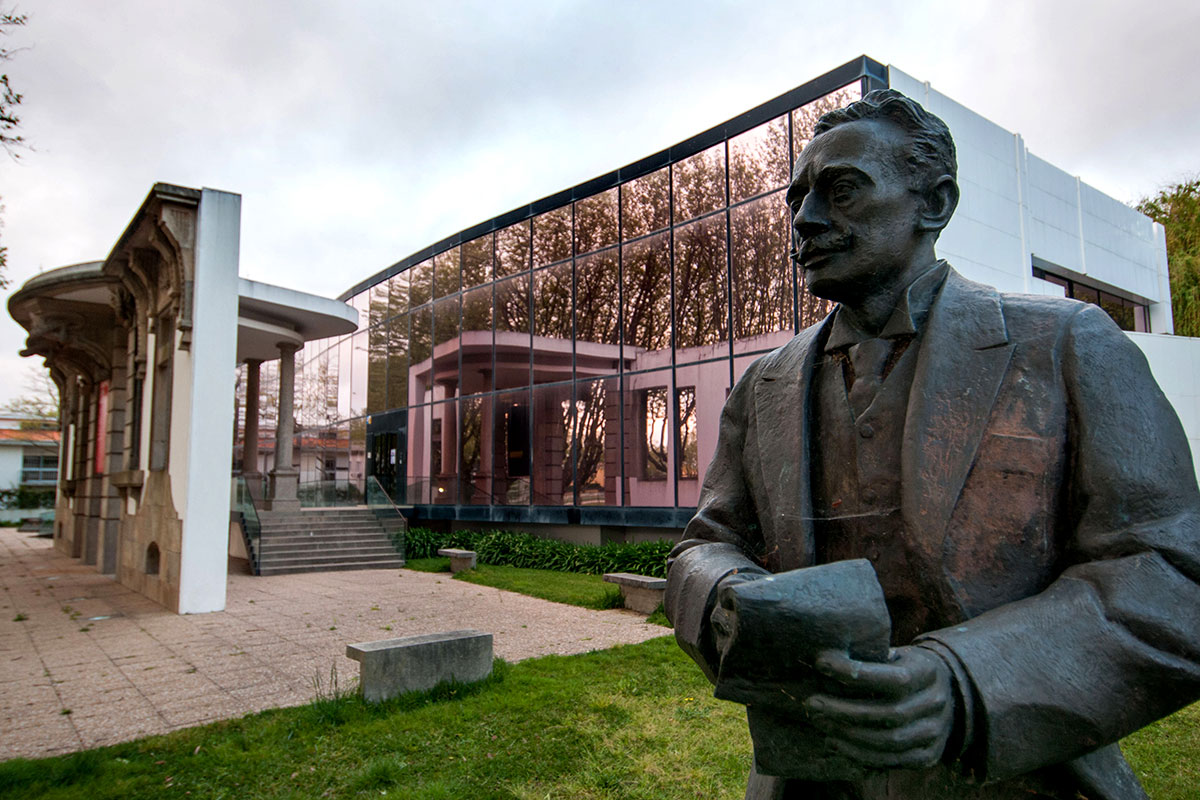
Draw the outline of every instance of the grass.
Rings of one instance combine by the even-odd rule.
[[[188,797],[223,798],[346,798],[390,795],[421,800],[473,798],[500,800],[627,798],[631,800],[741,797],[751,749],[741,707],[712,699],[709,685],[668,636],[644,643],[572,657],[552,656],[499,667],[497,675],[480,687],[449,687],[372,706],[355,696],[328,696],[308,706],[272,711],[65,757],[0,762],[0,798],[39,800]]]
[[[603,581],[601,576],[585,574],[481,564],[474,569],[455,574],[455,579],[520,593],[555,602],[595,609],[620,608],[622,603],[618,586]],[[442,557],[409,560],[406,564],[407,568],[430,572],[449,572],[449,559]]]
[[[304,707],[276,710],[111,747],[42,760],[15,759],[0,764],[0,800],[104,800],[152,798],[346,798],[392,796],[428,800],[471,797],[486,800],[530,800],[546,798],[649,800],[741,797],[749,764],[750,744],[741,707],[712,699],[710,686],[668,636],[647,642],[578,656],[551,656],[511,665],[498,662],[494,677],[474,686],[444,686],[375,706],[338,687],[335,676],[316,686],[319,699]],[[1191,800],[1200,776],[1200,704],[1129,737],[1122,745],[1154,800]]]

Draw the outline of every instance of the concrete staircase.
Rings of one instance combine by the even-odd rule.
[[[340,507],[324,509],[306,509],[296,512],[258,512],[261,529],[258,558],[258,574],[263,575],[340,570],[398,568],[405,562],[390,541],[389,531],[404,528],[404,518],[381,520],[367,507]]]

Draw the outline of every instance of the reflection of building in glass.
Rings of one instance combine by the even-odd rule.
[[[916,97],[949,122],[958,143],[963,201],[938,250],[966,275],[1010,291],[1061,294],[1069,277],[1076,297],[1087,297],[1088,280],[1107,290],[1130,329],[1170,332],[1162,236],[1149,220],[1029,154],[1020,139],[892,68],[863,57],[672,148],[454,235],[358,284],[342,298],[359,310],[365,329],[347,337],[308,342],[298,357],[297,396],[303,482],[336,476],[358,482],[373,474],[421,519],[669,528],[682,526],[693,512],[728,390],[751,362],[827,314],[827,304],[809,294],[789,259],[790,227],[783,196],[792,164],[821,113],[888,85]]]

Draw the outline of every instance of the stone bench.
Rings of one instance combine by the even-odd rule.
[[[477,555],[474,551],[452,548],[442,548],[437,551],[437,556],[449,557],[451,562],[451,574],[466,570],[475,569],[477,562]]]
[[[360,685],[365,699],[371,702],[380,702],[407,692],[424,691],[451,680],[463,683],[477,682],[491,675],[493,659],[493,635],[475,630],[459,630],[347,645],[346,656],[360,663]]]
[[[628,573],[610,573],[603,575],[603,581],[617,584],[621,592],[625,607],[648,615],[654,612],[663,601],[666,585],[666,579]]]

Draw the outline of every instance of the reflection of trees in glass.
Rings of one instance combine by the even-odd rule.
[[[359,323],[360,327],[377,325],[391,316],[389,296],[389,287],[387,282],[381,282],[368,290],[368,312],[365,318],[360,316]]]
[[[473,290],[464,292],[462,296],[462,325],[463,331],[492,331],[492,290],[490,285]]]
[[[666,387],[655,387],[641,391],[643,438],[643,451],[642,477],[646,479],[656,479],[665,478],[667,474],[668,439],[668,396]]]
[[[499,282],[495,286],[495,321],[497,331],[530,333],[529,293],[530,281],[529,273],[511,279]]]
[[[674,200],[674,218],[677,223],[726,206],[725,167],[725,144],[718,144],[679,162],[672,167]]]
[[[577,340],[607,344],[618,344],[619,290],[617,250],[613,249],[578,259],[576,263],[576,336]]]
[[[786,115],[763,124],[729,140],[729,169],[730,199],[732,203],[784,186],[788,183],[790,168],[790,157],[788,140],[787,119]]]
[[[614,188],[579,201],[575,205],[575,238],[577,254],[591,252],[617,243],[618,237],[618,190]]]
[[[493,246],[493,234],[487,234],[462,245],[462,285],[465,290],[483,284],[491,280],[492,276]]]
[[[721,342],[728,336],[728,322],[726,290],[726,235],[724,214],[718,214],[676,229],[675,234],[675,320],[677,349]]]
[[[409,281],[409,270],[404,270],[388,279],[387,283],[389,302],[389,316],[394,316],[408,311]]]
[[[434,304],[434,344],[437,345],[458,338],[460,322],[460,294],[439,300]]]
[[[825,113],[845,106],[861,98],[861,88],[859,83],[855,83],[830,93],[792,111],[793,139],[793,161],[798,157],[801,150],[811,140],[812,130],[816,123]]]
[[[386,323],[371,328],[368,335],[367,384],[366,413],[372,413],[383,410],[387,407],[386,403],[387,379],[386,373],[388,357],[387,350],[387,333],[388,327]]]
[[[621,224],[623,240],[627,240],[645,235],[667,227],[670,221],[669,170],[665,167],[657,171],[625,183],[621,188]]]
[[[670,240],[667,232],[623,246],[622,252],[624,293],[624,340],[626,344],[653,350],[665,349],[670,346]]]
[[[412,364],[416,364],[430,357],[432,344],[432,311],[430,306],[426,305],[410,313],[410,320],[411,330],[409,344]]]
[[[497,261],[495,271],[497,277],[519,273],[530,269],[530,221],[525,221],[508,227],[496,233],[496,257]]]
[[[694,387],[679,387],[676,391],[676,400],[677,422],[676,426],[678,445],[677,472],[680,479],[698,477],[696,394]]]
[[[533,317],[534,335],[560,339],[570,339],[572,334],[571,299],[571,264],[568,263],[535,272],[533,286],[534,313]]]
[[[604,503],[605,475],[605,446],[606,392],[605,381],[597,380],[576,384],[577,397],[574,416],[569,414],[569,408],[564,407],[564,422],[568,427],[568,435],[572,450],[565,462],[565,468],[569,470],[571,458],[575,459],[576,479],[580,505],[599,504]]]
[[[460,473],[462,496],[465,502],[471,502],[479,469],[482,450],[482,422],[487,400],[479,397],[468,397],[459,402],[461,431],[460,444],[461,452]],[[488,502],[485,497],[482,502]]]
[[[409,351],[408,328],[409,322],[408,315],[392,319],[386,326],[388,358],[387,377],[387,400],[389,408],[405,408],[408,404],[408,365]]]
[[[571,257],[572,253],[572,207],[568,205],[542,214],[533,219],[533,267],[537,267],[547,265]]]
[[[432,283],[433,279],[433,264],[431,259],[409,267],[409,308],[415,308],[428,302],[432,299],[433,289]]]
[[[441,298],[460,290],[461,286],[460,275],[460,247],[455,247],[434,256],[434,298]]]
[[[789,244],[790,227],[782,192],[777,192],[731,209],[730,213],[732,256],[734,339],[736,340],[793,328],[792,265],[787,256]]]

